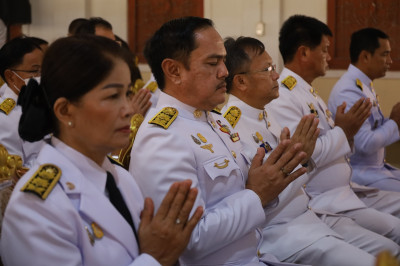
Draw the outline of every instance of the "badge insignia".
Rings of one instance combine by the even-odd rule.
[[[241,111],[238,107],[234,106],[230,106],[226,112],[225,111],[224,117],[230,124],[232,127],[233,128],[235,127],[241,116]]]
[[[217,107],[215,108],[211,111],[211,112],[221,115],[221,109]]]
[[[268,129],[271,125],[269,121],[268,120],[267,127]]]
[[[260,122],[263,118],[263,113],[261,113],[263,112],[259,113],[258,118],[258,119]]]
[[[356,85],[362,92],[363,90],[363,86],[362,82],[358,79],[356,79]]]
[[[236,158],[236,153],[232,150],[231,152],[233,157]]]
[[[0,105],[0,111],[6,114],[7,115],[13,110],[16,105],[16,104],[15,100],[11,98],[6,98]]]
[[[61,176],[61,169],[56,166],[52,164],[42,164],[39,168],[21,189],[22,192],[30,192],[35,194],[43,200],[45,200],[52,190],[57,183]]]
[[[267,153],[273,150],[271,146],[270,146],[268,142],[263,142],[260,146],[260,147],[264,148],[265,152],[266,153]]]
[[[281,83],[286,86],[289,90],[291,90],[296,86],[297,82],[297,80],[292,76],[287,76]]]
[[[310,91],[315,98],[317,98],[317,94],[318,94],[316,90],[317,89],[315,89],[311,87],[310,90]]]
[[[153,93],[155,92],[158,87],[158,85],[156,81],[153,81],[149,83],[146,87],[146,89]]]
[[[214,166],[215,167],[219,169],[223,169],[227,167],[229,164],[229,160],[225,159],[224,158],[224,163],[222,164],[215,163]]]
[[[229,135],[231,136],[230,137],[233,142],[236,142],[240,140],[239,133],[233,133]]]
[[[207,142],[207,139],[199,133],[197,133],[197,135],[202,142],[205,143]]]
[[[263,138],[261,134],[258,132],[255,133],[255,134],[258,140],[262,142],[263,142]]]
[[[203,112],[200,110],[196,109],[193,113],[194,117],[196,118],[200,118],[201,117]]]
[[[211,144],[206,144],[208,145],[199,146],[202,148],[208,150],[212,153],[214,153],[213,149],[212,151],[213,145]]]
[[[91,225],[92,231],[93,229],[93,234],[97,239],[101,239],[104,235],[104,233],[101,228],[101,227],[96,224],[98,223],[92,222]]]
[[[328,109],[326,109],[326,113],[327,117],[331,118],[332,116],[332,112]]]
[[[88,235],[89,239],[90,242],[92,246],[94,245],[95,241],[93,234],[91,233],[87,226],[85,226],[85,229]]]
[[[131,86],[131,90],[135,95],[142,87],[143,89],[143,87],[145,84],[142,79],[136,79],[136,80],[133,86]]]
[[[222,124],[220,120],[215,121],[217,122],[217,123],[220,127],[220,129],[223,133],[230,134],[230,130],[227,125]]]
[[[191,136],[192,140],[198,145],[201,145],[201,143],[197,138],[192,135]]]
[[[176,108],[170,107],[165,107],[158,113],[147,123],[152,124],[154,124],[163,127],[164,129],[168,129],[168,128],[176,118],[178,115],[178,111]]]
[[[256,135],[254,134],[252,134],[252,136],[255,142],[257,143],[261,142],[260,141]]]
[[[314,103],[312,103],[308,104],[308,105],[310,109],[310,113],[315,114],[316,118],[318,118],[319,117],[318,112],[315,108],[313,104]]]

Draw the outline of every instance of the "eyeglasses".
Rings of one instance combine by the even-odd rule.
[[[272,74],[273,71],[276,72],[276,65],[274,64],[272,65],[271,65],[263,69],[259,70],[245,72],[237,73],[240,74],[250,74],[255,73],[266,72],[270,74]]]
[[[26,73],[31,75],[31,77],[39,77],[41,75],[41,71],[40,69],[34,70],[25,70],[13,69],[9,69],[16,72],[21,72]]]

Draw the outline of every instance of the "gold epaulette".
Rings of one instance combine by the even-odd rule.
[[[152,118],[148,123],[158,125],[166,129],[169,127],[176,118],[178,115],[178,110],[172,107],[165,107]]]
[[[221,115],[221,108],[217,107],[215,107],[211,112],[215,113],[219,115]]]
[[[234,106],[230,106],[223,116],[229,122],[233,129],[235,127],[241,116],[241,111],[238,107]]]
[[[295,86],[297,84],[297,80],[292,76],[287,76],[281,83],[286,86],[289,90],[292,90]]]
[[[363,91],[363,87],[362,82],[358,79],[356,79],[356,86],[360,88],[361,90],[362,91]]]
[[[39,168],[34,174],[21,189],[22,192],[30,192],[35,194],[41,198],[41,199],[45,200],[52,190],[57,183],[61,176],[61,169],[56,166],[52,164],[43,164]]]
[[[13,110],[16,105],[16,103],[14,99],[10,98],[6,98],[0,105],[0,111],[1,111],[7,115]]]
[[[158,85],[156,81],[153,81],[149,83],[146,87],[146,89],[153,93],[155,92],[158,87]]]

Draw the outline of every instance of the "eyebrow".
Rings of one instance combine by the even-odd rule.
[[[222,60],[226,59],[226,55],[212,54],[208,56],[207,55],[207,59],[215,59],[213,58],[220,59],[224,59]]]
[[[106,85],[101,89],[114,88],[120,88],[120,89],[124,88],[124,85],[120,83],[111,83]],[[133,85],[133,83],[129,83],[128,86],[129,87]]]

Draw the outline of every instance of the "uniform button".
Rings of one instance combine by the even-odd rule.
[[[66,182],[67,187],[71,190],[74,190],[75,186],[74,184],[70,182]]]
[[[306,184],[303,184],[303,188],[306,188]]]
[[[312,209],[309,205],[308,208],[309,210],[313,210]]]
[[[350,158],[347,158],[347,162],[351,163],[350,162]]]
[[[261,254],[260,251],[261,250],[257,250],[257,255],[259,258]]]
[[[236,158],[236,153],[232,150],[231,152],[234,158]]]

